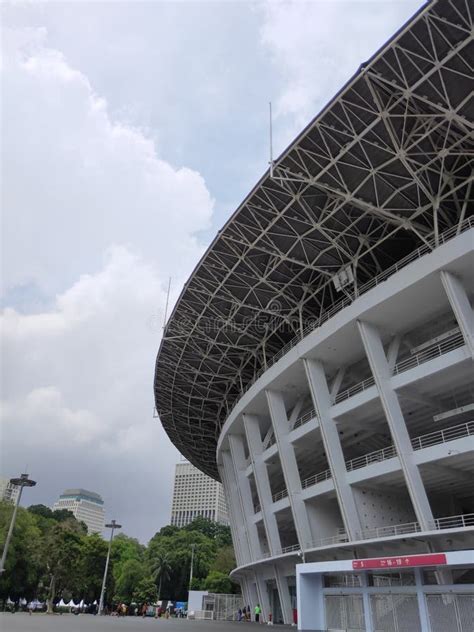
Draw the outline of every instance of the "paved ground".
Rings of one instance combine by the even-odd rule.
[[[14,614],[0,613],[0,632],[7,632],[143,632],[233,632],[237,629],[245,629],[257,631],[260,626],[254,623],[222,622],[206,621],[190,621],[183,619],[156,620],[151,618],[146,619],[131,617],[122,618],[110,617],[101,617],[89,615],[51,615],[35,614],[31,616],[21,613]],[[271,628],[262,625],[261,631],[271,629],[279,631],[295,629],[287,626],[275,626]]]

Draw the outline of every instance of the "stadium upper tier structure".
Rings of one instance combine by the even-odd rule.
[[[262,606],[264,619],[292,623],[297,609],[299,629],[328,629],[466,632],[474,621],[474,391],[473,379],[474,159],[473,3],[468,0],[441,0],[428,3],[375,55],[352,78],[273,164],[218,234],[186,284],[166,326],[156,363],[155,386],[156,410],[167,433],[182,454],[204,472],[224,482],[237,561],[233,576],[241,584],[246,604]]]

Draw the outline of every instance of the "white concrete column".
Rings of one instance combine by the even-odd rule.
[[[312,535],[306,505],[303,500],[301,482],[294,448],[289,439],[290,427],[287,416],[283,396],[280,392],[267,390],[266,394],[271,418],[286,486],[288,491],[289,499],[296,531],[300,547],[303,551],[312,540]]]
[[[256,583],[258,598],[258,602],[261,608],[263,617],[263,621],[266,622],[268,621],[268,616],[271,611],[270,603],[267,584],[261,572],[256,571],[255,574]],[[254,613],[253,608],[251,614],[253,621],[254,619]]]
[[[283,574],[277,565],[274,565],[274,573],[282,612],[283,618],[285,624],[291,624],[293,620],[290,594],[289,590],[287,577]]]
[[[416,585],[418,606],[419,610],[420,621],[422,630],[429,630],[431,629],[425,595],[423,589],[423,576],[421,568],[414,568],[413,570],[414,572]]]
[[[230,462],[234,470],[235,479],[240,501],[241,511],[239,522],[244,526],[244,531],[247,536],[247,542],[251,560],[254,561],[261,558],[261,549],[258,536],[257,528],[252,519],[254,512],[251,490],[249,481],[245,474],[246,461],[243,443],[243,437],[239,435],[228,435],[231,459]],[[228,467],[227,461],[229,453],[223,452],[224,466]]]
[[[298,572],[299,568],[297,566],[297,601],[298,623],[298,630],[306,631],[322,630],[326,629],[325,606],[323,588],[323,573]],[[303,569],[305,565],[299,565]]]
[[[368,574],[364,572],[360,574],[361,578],[363,590],[362,594],[364,614],[365,628],[365,632],[374,632],[372,613],[369,593],[367,592],[368,582]]]
[[[269,547],[271,555],[277,555],[281,550],[281,544],[278,527],[275,515],[272,508],[273,502],[267,467],[262,457],[263,447],[259,425],[258,418],[252,415],[243,414],[243,418],[248,447],[253,468],[257,490],[260,502],[261,510]]]
[[[329,466],[334,484],[345,529],[350,540],[356,540],[360,538],[361,528],[359,516],[351,487],[347,480],[347,473],[344,456],[337,427],[331,415],[331,398],[324,369],[320,361],[309,359],[303,359],[314,405],[318,412],[321,432]]]
[[[250,605],[251,600],[250,593],[248,585],[247,577],[243,574],[239,574],[238,581],[241,587],[242,597],[244,603],[243,605],[245,606]]]
[[[232,538],[234,545],[236,560],[238,566],[251,562],[250,552],[248,543],[248,539],[243,522],[240,518],[242,511],[238,494],[237,484],[234,473],[233,468],[229,462],[231,458],[230,452],[226,458],[227,466],[231,471],[227,474],[224,465],[218,465],[218,469],[223,487],[230,519],[230,526]]]
[[[358,321],[359,331],[377,388],[382,405],[403,471],[407,487],[417,519],[422,530],[432,529],[433,516],[422,478],[414,458],[414,454],[410,438],[397,395],[391,385],[391,374],[380,336],[376,328],[369,323]]]
[[[441,271],[441,280],[457,322],[462,333],[466,345],[472,357],[474,358],[474,313],[466,292],[460,280],[452,274],[446,271]]]

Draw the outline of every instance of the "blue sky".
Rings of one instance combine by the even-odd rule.
[[[261,2],[18,2],[2,5],[2,206],[3,210],[2,327],[2,474],[15,476],[26,462],[39,483],[25,501],[52,503],[65,487],[86,487],[103,495],[109,515],[124,523],[124,531],[145,541],[169,519],[173,466],[179,456],[152,415],[153,364],[159,344],[168,276],[172,276],[172,301],[213,236],[268,167],[268,100],[273,101],[276,154],[283,149],[368,57],[421,6],[418,0],[296,2]]]

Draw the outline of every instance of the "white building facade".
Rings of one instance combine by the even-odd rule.
[[[171,525],[182,527],[188,524],[198,517],[202,517],[221,524],[229,525],[227,507],[222,484],[203,473],[189,462],[176,463],[171,514]]]
[[[80,488],[66,489],[52,508],[53,511],[63,509],[70,510],[77,520],[82,521],[86,524],[89,534],[96,533],[102,533],[105,522],[105,511],[104,502],[99,494]]]
[[[10,481],[10,479],[5,477],[0,477],[0,499],[7,502],[16,503],[20,490],[19,486],[13,485]]]
[[[165,329],[156,364],[155,399],[158,415],[171,440],[192,463],[224,484],[237,563],[231,577],[241,584],[245,603],[262,607],[264,620],[291,623],[298,617],[299,630],[352,630],[360,632],[471,632],[474,619],[474,312],[474,154],[472,136],[474,127],[472,62],[474,15],[463,0],[430,1],[368,61],[274,163],[223,227],[186,284]]]

